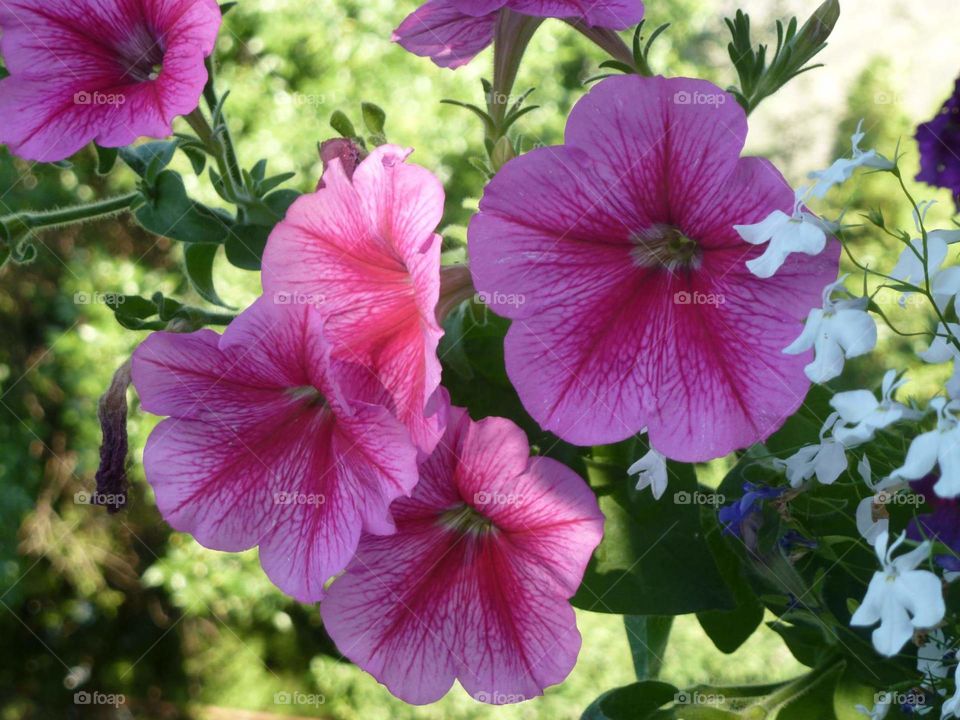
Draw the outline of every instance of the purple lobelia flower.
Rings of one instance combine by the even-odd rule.
[[[953,194],[955,201],[960,209],[960,78],[957,78],[953,95],[946,101],[937,115],[931,120],[918,126],[916,133],[916,138],[919,146],[921,169],[915,179],[931,185],[949,189]]]

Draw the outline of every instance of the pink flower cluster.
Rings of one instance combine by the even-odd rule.
[[[434,175],[406,161],[410,151],[385,144],[357,165],[332,152],[319,191],[300,198],[270,236],[263,264],[264,295],[232,322],[222,337],[211,331],[153,334],[134,352],[132,377],[146,411],[169,417],[152,432],[143,457],[147,476],[166,521],[210,548],[234,552],[258,546],[262,567],[276,585],[304,603],[321,600],[325,626],[342,651],[408,702],[427,703],[443,697],[456,678],[481,701],[500,703],[533,697],[571,672],[581,642],[569,602],[600,539],[603,521],[592,492],[574,472],[549,458],[532,457],[523,432],[508,420],[492,417],[475,424],[462,409],[452,407],[441,385],[437,344],[442,333],[435,315],[440,286],[440,222],[445,194]]]
[[[0,5],[0,49],[10,76],[0,81],[0,141],[21,157],[42,162],[62,161],[93,140],[105,148],[128,145],[141,136],[169,137],[173,118],[195,110],[208,77],[203,60],[212,53],[222,16],[216,0],[125,0],[121,2],[95,2],[88,0],[4,0]]]

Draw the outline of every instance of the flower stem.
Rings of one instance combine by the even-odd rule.
[[[568,18],[564,21],[586,37],[616,60],[634,69],[641,75],[652,76],[653,72],[641,57],[642,67],[637,67],[633,52],[616,31],[610,29],[591,26],[582,20],[575,18]]]
[[[222,126],[221,134],[223,138],[222,143],[226,164],[234,183],[242,187],[244,183],[238,160],[232,135],[225,117],[221,108]],[[215,87],[215,69],[212,56],[208,56],[204,62],[208,73],[208,79],[203,91],[204,98],[212,114],[220,103]]]
[[[494,122],[496,136],[489,139],[495,144],[504,133],[503,124],[507,109],[511,103],[511,95],[523,56],[534,33],[541,23],[543,19],[521,14],[505,8],[499,12],[494,38],[494,77],[492,91],[487,101],[489,113]]]
[[[139,191],[87,204],[36,212],[26,211],[0,218],[0,223],[15,235],[19,232],[72,225],[117,215],[135,208],[142,202],[142,196]]]

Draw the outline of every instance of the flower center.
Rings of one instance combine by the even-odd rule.
[[[702,256],[702,252],[697,242],[672,225],[657,224],[632,234],[631,238],[635,246],[630,253],[635,265],[646,268],[662,267],[671,272],[684,269],[694,269],[699,267]]]
[[[452,507],[440,514],[438,518],[438,524],[446,528],[462,534],[481,534],[492,531],[495,527],[492,521],[467,504],[463,503]]]
[[[313,386],[302,386],[289,388],[285,391],[287,396],[295,402],[301,402],[310,407],[324,406],[325,402],[323,395]]]

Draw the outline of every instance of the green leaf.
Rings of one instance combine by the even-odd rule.
[[[631,651],[636,676],[640,681],[656,679],[660,674],[673,623],[673,616],[644,616],[624,615],[624,624]]]
[[[136,211],[135,216],[144,228],[155,234],[184,242],[216,245],[224,242],[228,235],[232,219],[224,213],[210,209],[194,201],[187,196],[182,179],[178,173],[166,170],[159,174],[154,185],[146,191],[147,201]]]
[[[607,692],[595,700],[583,713],[580,720],[641,720],[654,711],[673,701],[679,692],[675,686],[654,681],[636,682]]]
[[[111,172],[115,165],[119,155],[119,150],[116,148],[105,148],[95,144],[94,146],[97,154],[97,164],[96,173],[101,176],[106,176]]]
[[[209,244],[187,244],[184,251],[186,274],[192,285],[197,292],[204,300],[221,307],[229,307],[219,298],[214,287],[213,278],[213,264],[217,254],[218,246]]]
[[[207,157],[206,153],[201,149],[195,146],[189,145],[182,145],[181,150],[187,157],[191,164],[193,170],[198,177],[202,175],[206,167]]]
[[[260,225],[238,225],[233,228],[227,238],[225,244],[226,257],[231,264],[244,270],[259,271],[263,254],[271,228]]]
[[[147,143],[136,146],[120,148],[118,152],[120,158],[138,175],[142,178],[148,178],[148,171],[152,172],[154,179],[158,172],[167,166],[172,159],[178,144],[174,141],[160,141]]]
[[[369,132],[376,136],[385,137],[384,131],[386,120],[386,113],[378,106],[372,103],[363,102],[361,106],[364,124]]]
[[[698,613],[697,618],[702,628],[714,644],[720,651],[728,654],[734,652],[743,645],[761,624],[764,614],[764,605],[751,593],[752,599],[744,600],[734,609],[730,611],[711,611]]]
[[[734,609],[735,602],[716,565],[700,523],[699,506],[688,500],[707,495],[698,487],[692,465],[669,463],[670,493],[657,501],[648,489],[637,491],[626,471],[631,455],[628,443],[602,449],[609,458],[587,460],[587,475],[605,517],[604,537],[589,564],[582,585],[572,600],[575,606],[591,611],[636,615],[676,615],[707,610]]]
[[[235,7],[239,3],[235,2],[226,2],[220,4],[220,8],[222,16],[224,16]]]
[[[356,131],[352,123],[346,115],[342,111],[338,110],[331,115],[330,122],[331,127],[343,137],[350,138],[358,137]]]

